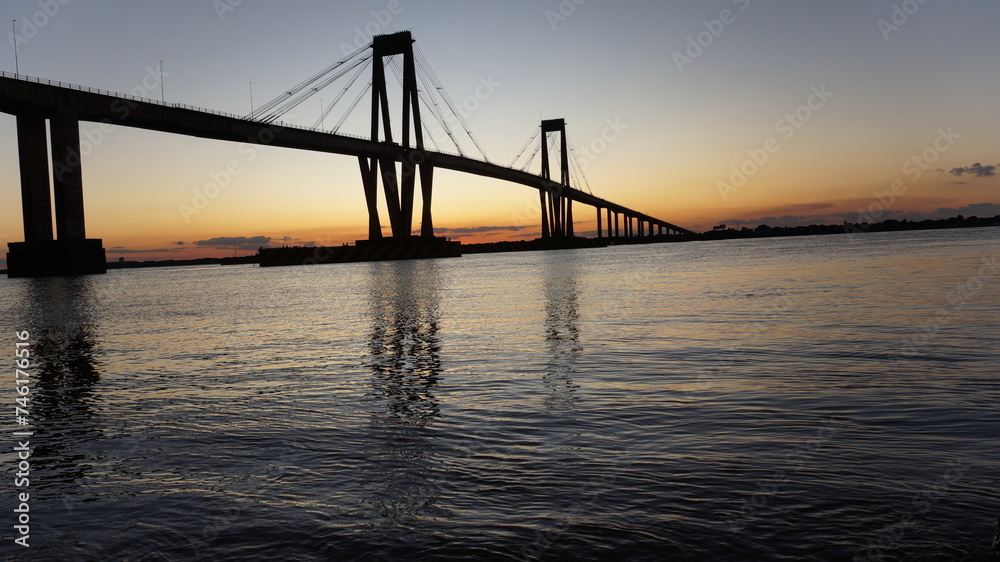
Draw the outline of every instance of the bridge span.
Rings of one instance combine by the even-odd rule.
[[[16,117],[25,241],[9,244],[8,276],[59,275],[105,272],[105,253],[100,239],[87,239],[84,214],[79,122],[95,122],[223,141],[266,144],[272,146],[358,157],[369,211],[369,240],[383,237],[378,217],[377,184],[380,171],[394,239],[411,236],[414,184],[419,174],[422,192],[421,236],[433,236],[431,198],[434,167],[523,185],[539,190],[543,237],[573,235],[573,202],[596,208],[598,237],[639,236],[691,233],[686,229],[571,187],[569,183],[564,123],[560,120],[543,121],[542,131],[563,133],[563,177],[557,182],[549,177],[547,148],[543,158],[543,174],[538,175],[465,156],[424,149],[416,82],[408,72],[404,74],[403,143],[393,142],[384,85],[384,69],[376,63],[376,85],[381,74],[382,89],[373,92],[372,137],[368,139],[269,121],[257,115],[241,116],[23,76],[0,73],[0,111]],[[372,46],[378,63],[385,56],[412,53],[409,32],[377,37]],[[55,238],[53,232],[46,122],[51,142],[52,193],[55,200]],[[411,117],[415,143],[409,142]],[[385,136],[379,138],[380,124]],[[606,214],[606,229],[601,226]]]

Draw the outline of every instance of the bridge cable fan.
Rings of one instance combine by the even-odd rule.
[[[357,72],[353,75],[348,83],[341,91],[331,104],[324,109],[319,119],[314,123],[313,128],[316,129],[323,123],[324,123],[326,118],[351,87],[352,87],[361,75],[370,67],[372,59],[370,57],[363,65],[359,66]]]
[[[308,89],[320,80],[344,66],[352,63],[359,64],[358,58],[362,60],[371,58],[370,41],[366,46],[359,49],[353,53],[330,66],[255,109],[247,118],[253,120],[256,116],[266,115],[267,122],[273,122],[292,107],[287,107],[277,110],[280,105],[289,101]],[[307,91],[305,98],[292,106],[297,105],[323,87],[319,86]],[[330,80],[323,85],[329,84]],[[345,73],[349,71],[352,65]]]

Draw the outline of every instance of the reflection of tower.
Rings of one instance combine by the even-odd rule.
[[[373,325],[370,343],[369,366],[373,369],[373,393],[385,399],[387,422],[423,426],[438,415],[438,403],[432,392],[440,374],[440,345],[438,335],[436,277],[436,261],[413,261],[411,262],[373,263],[373,288],[370,298]]]
[[[546,313],[546,338],[549,343],[550,360],[543,380],[551,395],[546,400],[546,405],[551,411],[568,411],[573,409],[578,398],[575,393],[579,386],[572,381],[576,370],[575,366],[580,350],[578,322],[579,318],[579,293],[575,265],[560,255],[560,259],[549,264],[545,281]]]
[[[372,487],[366,500],[393,529],[402,518],[419,516],[432,508],[439,494],[433,475],[434,447],[431,426],[439,415],[439,402],[433,392],[441,373],[440,347],[438,318],[439,284],[437,259],[370,263],[371,278],[370,309],[372,328],[366,365],[373,371],[369,397],[373,399],[371,433],[377,448],[369,454],[370,465],[365,471]]]
[[[84,442],[103,438],[103,432],[94,423],[94,388],[100,377],[98,363],[93,355],[97,343],[90,308],[93,304],[91,284],[96,282],[94,277],[29,279],[27,317],[21,322],[31,333],[33,359],[30,417],[36,433],[50,436],[39,441],[34,456],[49,469],[55,471],[47,480],[61,483],[81,477],[83,469],[91,460],[73,452]]]

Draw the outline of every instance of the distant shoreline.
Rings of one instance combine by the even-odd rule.
[[[915,221],[889,219],[878,223],[844,223],[840,225],[814,225],[791,227],[770,227],[763,224],[752,229],[746,227],[719,229],[691,235],[657,236],[647,238],[621,239],[622,244],[642,243],[679,242],[757,238],[881,232],[913,231],[946,229],[992,227],[1000,226],[1000,215],[991,218],[967,217],[959,216],[946,219]],[[227,258],[202,258],[183,260],[118,261],[107,262],[108,269],[122,269],[203,265],[228,265],[256,263],[256,255]],[[468,244],[467,246],[493,245],[497,248],[494,252],[502,252],[503,242]],[[517,245],[511,241],[512,252]],[[8,270],[2,269],[0,274],[6,274]],[[472,254],[481,252],[466,252]]]
[[[753,229],[745,227],[738,230],[733,228],[714,230],[691,236],[690,240],[713,240],[745,238],[793,236],[908,231],[965,228],[974,228],[1000,226],[1000,215],[988,218],[958,216],[946,219],[914,221],[889,219],[878,223],[851,223],[845,222],[839,225],[814,225],[790,227],[770,227],[762,224]]]

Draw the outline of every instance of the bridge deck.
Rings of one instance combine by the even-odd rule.
[[[246,143],[257,143],[295,149],[363,157],[386,156],[401,161],[411,155],[412,150],[398,145],[284,124],[269,124],[234,115],[188,106],[135,97],[124,94],[31,78],[15,77],[8,73],[0,73],[0,112],[11,114],[29,114],[52,118],[67,111],[81,121],[104,122],[123,126],[210,139]],[[541,190],[551,190],[560,186],[540,176],[475,159],[443,152],[425,151],[427,161],[436,167],[510,182]],[[691,231],[573,188],[562,188],[562,193],[571,200],[660,225],[685,234]]]

